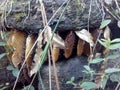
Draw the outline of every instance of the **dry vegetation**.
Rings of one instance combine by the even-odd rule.
[[[18,3],[13,0],[11,1],[6,0],[0,5],[2,8],[0,12],[2,11],[1,20],[1,24],[3,28],[1,32],[1,38],[4,39],[4,42],[0,42],[0,46],[1,46],[5,47],[6,51],[6,53],[2,54],[0,54],[0,58],[1,58],[5,55],[7,55],[9,59],[12,63],[15,68],[8,67],[7,66],[8,70],[17,71],[13,73],[15,77],[16,75],[16,79],[15,82],[13,86],[13,90],[15,90],[18,81],[21,73],[23,72],[25,80],[29,81],[29,86],[25,87],[26,88],[30,89],[34,80],[43,64],[46,60],[46,57],[50,66],[51,68],[51,59],[53,64],[54,69],[54,73],[56,85],[56,90],[60,90],[58,74],[57,76],[57,70],[55,62],[59,60],[60,53],[60,49],[64,51],[64,56],[67,60],[72,55],[74,47],[75,42],[77,42],[77,51],[77,55],[80,56],[84,54],[88,56],[88,65],[84,66],[85,70],[83,72],[88,75],[90,76],[88,80],[84,80],[78,84],[77,85],[74,81],[74,77],[70,78],[72,79],[67,82],[67,84],[71,84],[76,87],[82,89],[88,90],[96,88],[101,88],[105,90],[105,89],[107,82],[108,78],[109,79],[114,82],[113,78],[115,78],[117,83],[116,87],[113,89],[118,90],[120,89],[120,80],[119,76],[120,72],[120,62],[119,62],[112,67],[110,68],[109,69],[108,64],[109,60],[113,60],[119,57],[120,57],[119,53],[110,55],[110,51],[118,49],[120,45],[120,38],[118,38],[111,40],[111,35],[110,28],[107,26],[110,24],[111,20],[104,20],[104,14],[102,17],[103,21],[102,19],[101,25],[97,29],[99,30],[94,30],[90,33],[89,26],[90,28],[89,23],[90,23],[89,19],[91,18],[91,10],[92,0],[90,0],[90,6],[88,18],[88,30],[84,29],[83,29],[79,31],[72,31],[68,32],[64,39],[63,37],[59,35],[59,32],[55,33],[58,26],[62,17],[65,13],[67,6],[68,8],[69,2],[72,0],[68,0],[62,4],[59,8],[54,14],[48,22],[44,4],[42,0],[38,0],[38,3],[40,3],[41,13],[44,29],[39,31],[39,33],[37,38],[36,40],[34,35],[30,35],[23,31],[18,31],[14,29],[10,29],[10,32],[8,37],[6,33],[4,34],[4,30],[6,32],[6,26],[4,26],[4,22],[6,21],[7,14],[8,16],[11,11],[13,2],[14,3]],[[102,7],[101,11],[104,13],[108,12],[113,18],[119,21],[119,14],[120,9],[119,6],[119,2],[116,0],[115,1],[109,0],[100,0],[101,5]],[[54,29],[52,31],[52,29],[49,25],[49,24],[54,17],[60,10],[64,4],[66,5],[64,9],[63,9]],[[96,65],[101,64],[101,67],[98,72],[94,71],[91,67],[94,63]],[[106,7],[112,5],[112,3],[115,3],[115,9],[118,10],[118,13],[111,12],[110,9],[114,10],[114,6],[113,8]],[[49,89],[52,90],[51,81],[51,72],[49,68]],[[9,4],[11,8],[10,7],[7,13],[6,11],[7,7]],[[24,22],[29,16],[30,12],[28,12],[28,14],[25,19]],[[102,50],[101,54],[98,52]],[[15,73],[17,72],[19,74],[15,75]],[[32,55],[35,53],[34,58]],[[41,79],[40,75],[38,75],[40,79]],[[28,71],[26,72],[24,74],[24,71]],[[119,24],[118,22],[118,26],[119,28]],[[16,68],[20,70],[16,70],[16,69]],[[78,40],[75,39],[78,38]],[[43,89],[44,90],[44,86]]]

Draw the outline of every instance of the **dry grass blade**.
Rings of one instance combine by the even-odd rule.
[[[44,4],[42,3],[42,1],[40,2],[41,3],[41,8],[42,8],[41,13],[42,13],[43,24],[44,24],[44,26],[47,26],[47,28],[46,28],[48,32],[51,32],[49,26],[47,26],[49,24],[47,23],[46,13],[45,12]],[[54,60],[53,60],[53,69],[54,69],[54,74],[55,74],[55,81],[56,81],[57,90],[60,90],[59,81],[58,81],[57,69],[56,69],[56,66]],[[54,37],[54,34],[53,34],[53,37]],[[50,34],[48,33],[48,34]],[[51,52],[53,52],[51,51]],[[49,30],[49,31],[48,30]],[[48,36],[49,36],[49,35]],[[51,36],[52,37],[52,36]],[[49,37],[48,37],[49,38]],[[51,48],[52,49],[52,48]],[[52,54],[53,55],[53,54]]]
[[[115,90],[119,90],[120,88],[120,81],[117,85],[117,88],[116,86]]]
[[[69,1],[65,1],[56,11],[53,15],[48,22],[48,25],[50,23],[55,16],[55,14],[56,16],[59,11],[60,13],[60,11],[65,4],[65,3]],[[27,59],[25,59],[20,69],[17,77],[15,81],[15,83],[13,87],[13,90],[15,90],[16,85],[21,72],[25,64],[26,60]],[[46,27],[46,25],[38,37],[33,46],[29,52],[28,55],[29,55],[37,43],[38,40],[44,31],[45,31]],[[30,86],[32,84],[34,79],[35,79],[36,75],[37,74],[35,74],[32,81],[31,80]],[[28,57],[27,55],[26,58]]]
[[[47,17],[45,12],[44,4],[42,3],[42,1],[40,3],[41,4],[41,13],[42,13],[43,24],[44,24],[44,27],[47,26],[46,29],[48,32],[52,32],[50,31],[51,30],[51,28],[50,29],[47,22],[47,18],[46,17]],[[59,83],[58,83],[59,81],[58,81],[57,69],[56,69],[56,66],[54,60],[53,60],[53,68],[54,68],[55,80],[56,81],[57,90],[60,90],[60,86],[59,86]],[[49,33],[47,34],[47,38],[49,38]],[[53,37],[54,37],[54,34],[53,34]],[[48,40],[49,40],[49,39]],[[51,51],[52,52],[52,51]],[[52,54],[53,55],[53,54]]]

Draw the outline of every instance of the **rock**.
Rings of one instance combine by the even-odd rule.
[[[91,6],[91,10],[90,17],[89,16],[90,4],[90,0],[71,0],[71,1],[68,6],[65,13],[62,18],[58,27],[57,30],[79,30],[83,28],[87,28],[88,24],[88,19],[89,17],[90,28],[100,27],[98,26],[100,25],[102,18],[102,14],[100,10],[101,5],[100,4],[98,0],[92,0]],[[41,29],[43,29],[43,23],[41,15],[40,6],[40,5],[36,0],[32,0],[31,2],[23,0],[18,0],[20,1],[13,1],[12,6],[11,8],[11,1],[8,2],[6,11],[9,12],[5,18],[5,25],[10,28],[13,28],[19,30],[24,30],[29,33],[39,33],[37,32]],[[45,6],[46,13],[48,21],[49,21],[52,16],[55,12],[62,4],[64,1],[68,1],[66,0],[43,0],[43,2]],[[52,20],[49,25],[53,28],[54,28],[62,11],[65,7],[65,5],[64,5],[57,15]],[[2,8],[0,12],[2,15],[2,13],[4,10],[4,8]],[[1,3],[3,3],[2,0]],[[9,11],[10,9],[10,13]]]
[[[85,65],[87,65],[87,57],[83,56],[79,57],[76,57],[68,59],[70,60],[58,61],[56,64],[58,77],[59,79],[60,89],[63,90],[78,90],[73,88],[75,87],[73,86],[65,83],[71,79],[71,77],[75,77],[75,82],[77,83],[81,80],[82,80],[85,75],[83,72],[82,72],[84,68],[82,67]],[[40,72],[43,82],[45,86],[45,89],[48,90],[49,90],[49,66],[47,65],[43,65],[43,67],[42,67]],[[53,70],[53,66],[51,66],[51,70],[52,84],[52,90],[56,90],[56,84]],[[43,87],[39,86],[39,90],[43,89],[41,88]]]

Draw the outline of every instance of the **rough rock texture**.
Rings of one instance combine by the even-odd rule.
[[[3,4],[3,8],[0,8],[0,16],[4,15],[3,16],[2,18],[4,21],[6,26],[12,28],[20,30],[24,30],[29,33],[38,33],[39,29],[42,29],[43,27],[40,9],[40,4],[36,2],[34,2],[38,0],[31,0],[30,4],[29,1],[30,0],[17,0],[19,1],[13,0],[14,1],[11,6],[11,2],[6,3],[8,4],[4,4],[2,3],[6,0],[0,0],[0,3]],[[91,0],[71,0],[71,1],[66,11],[65,15],[63,15],[63,17],[57,29],[58,30],[78,30],[82,28],[87,28],[88,23],[88,19],[90,7],[90,2]],[[67,81],[73,76],[75,76],[77,82],[78,81],[85,75],[82,72],[83,68],[84,67],[82,66],[87,64],[87,58],[85,57],[77,57],[75,58],[71,58],[70,60],[59,62],[56,63],[58,71],[58,75],[60,83],[61,90],[76,90],[78,89],[74,89],[73,86],[67,85],[66,82]],[[90,27],[92,28],[99,27],[100,24],[102,19],[103,13],[101,10],[101,5],[99,2],[99,0],[92,0],[91,6],[91,14],[89,20],[90,18]],[[68,1],[66,0],[43,0],[45,6],[47,17],[48,21],[49,20],[57,9],[61,6],[64,1]],[[49,85],[48,78],[48,65],[44,65],[42,69],[41,70],[42,77],[45,84],[46,90],[48,90],[48,83]],[[3,80],[5,80],[5,77],[8,77],[8,79],[10,79],[10,81],[14,81],[14,78],[9,77],[10,76],[9,75],[5,73],[7,72],[2,69],[0,72],[0,84],[4,82],[2,81],[7,82]],[[59,17],[65,5],[64,5],[60,11],[50,23],[50,25],[53,29]],[[52,68],[52,90],[56,90],[56,88],[53,71],[53,66]],[[118,34],[114,33],[114,39],[116,36],[120,37],[120,32],[117,28],[117,32],[119,32]],[[5,6],[6,8],[6,13],[8,14],[5,14]],[[116,29],[112,30],[115,31],[115,30]],[[8,0],[10,1],[12,0]]]
[[[10,71],[5,68],[10,64],[6,56],[4,58],[0,59],[0,90],[3,90],[2,87],[8,87],[12,85],[15,80],[15,76],[14,78],[11,72],[12,71]],[[5,53],[4,49],[2,48],[4,47],[0,47],[0,54]],[[7,84],[8,82],[8,86]],[[1,41],[1,40],[0,39],[0,41]],[[5,90],[5,89],[4,88],[4,90]]]
[[[83,65],[87,65],[87,57],[75,57],[73,58],[72,58],[68,60],[66,60],[59,62],[56,63],[58,76],[59,80],[59,82],[61,90],[78,90],[74,88],[74,86],[66,84],[67,81],[71,79],[71,77],[73,77],[74,75],[76,83],[80,81],[85,75],[82,71],[83,71],[84,67],[83,69]],[[41,75],[43,76],[41,76],[43,80],[45,87],[46,90],[49,90],[49,69],[48,65],[44,65],[42,69],[41,67]],[[53,69],[53,65],[51,68],[52,73],[51,71],[52,77],[52,90],[56,90],[56,85]],[[40,85],[39,90],[41,90],[42,87]]]
[[[21,0],[17,1],[13,1],[12,6],[10,0],[6,5],[6,9],[7,13],[6,17],[4,16],[6,19],[5,18],[5,23],[7,27],[15,28],[19,30],[24,30],[28,32],[36,33],[41,29],[43,28],[41,13],[40,8],[41,10],[40,5],[37,1],[38,0],[31,0],[31,2],[29,2],[29,0]],[[91,5],[91,9],[90,18],[89,15],[90,5],[90,0],[71,0],[71,1],[68,7],[67,8],[66,12],[63,16],[58,27],[58,30],[78,30],[82,28],[87,28],[88,22],[88,16],[89,18],[90,27],[99,27],[100,24],[102,19],[102,13],[100,9],[101,8],[101,4],[100,4],[99,0],[92,0]],[[57,9],[61,6],[64,1],[68,1],[66,0],[43,0],[44,3],[47,16],[48,21],[49,20]],[[55,26],[56,22],[57,22],[60,15],[66,4],[62,7],[62,8],[52,20],[50,23],[50,26],[53,27]],[[4,10],[3,7],[0,12],[2,14]],[[5,4],[4,5],[5,7]],[[4,14],[5,16],[5,13]]]
[[[78,56],[80,57],[76,56],[78,57],[73,57],[67,60],[57,62],[56,64],[57,70],[57,72],[59,80],[60,89],[63,90],[79,90],[81,89],[77,87],[76,89],[73,85],[67,84],[65,83],[71,79],[71,77],[75,77],[75,83],[78,84],[82,79],[83,81],[83,78],[87,79],[87,77],[90,77],[85,74],[86,73],[81,72],[85,69],[84,68],[83,66],[88,64],[87,59],[87,57],[85,56]],[[41,72],[40,73],[43,80],[44,85],[46,90],[49,90],[49,67],[48,65],[44,65],[41,69]],[[56,88],[56,84],[53,70],[53,66],[51,66],[51,70],[52,84],[52,90],[57,90]],[[94,70],[100,69],[99,68],[99,64],[98,66],[94,65],[90,66],[95,69]],[[43,89],[41,88],[43,87],[39,85],[39,90]]]

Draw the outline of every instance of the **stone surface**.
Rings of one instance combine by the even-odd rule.
[[[3,12],[4,10],[4,8],[1,9],[0,13],[3,14],[4,18],[2,19],[5,19],[5,23],[7,27],[15,28],[19,30],[24,30],[30,33],[39,33],[37,32],[41,29],[43,29],[43,23],[42,21],[40,4],[35,0],[32,0],[30,3],[29,0],[20,0],[18,1],[13,1],[12,6],[11,5],[11,1],[8,2],[6,6],[7,16],[4,16]],[[90,17],[89,16],[90,4],[90,0],[71,0],[70,4],[69,4],[65,13],[62,18],[58,27],[57,30],[78,30],[83,28],[87,28],[88,22],[88,17],[89,19],[90,27],[95,28],[95,27],[99,27],[100,24],[102,19],[102,14],[100,10],[100,5],[99,0],[92,0],[91,6],[91,10]],[[66,0],[43,0],[45,7],[47,17],[48,21],[49,21],[52,16],[57,9],[61,6],[64,1],[68,1]],[[54,28],[62,11],[65,7],[65,4],[62,8],[52,20],[50,23],[50,25],[53,29]],[[5,7],[5,4],[4,5]]]
[[[5,23],[7,27],[14,28],[16,29],[25,31],[29,33],[38,33],[39,29],[42,29],[43,27],[41,16],[40,7],[39,3],[36,3],[37,0],[32,0],[29,5],[29,0],[19,0],[16,2],[15,0],[13,3],[11,8],[10,1],[7,5],[7,13],[10,9],[11,11],[7,15]],[[87,28],[88,20],[89,8],[90,4],[90,0],[73,0],[72,1],[68,7],[65,14],[62,19],[57,29],[58,30],[78,30],[82,28]],[[67,81],[73,76],[75,77],[76,82],[77,82],[83,78],[84,74],[82,72],[83,68],[84,67],[82,66],[87,64],[87,58],[82,56],[80,57],[71,58],[68,60],[63,60],[59,62],[56,63],[58,72],[58,76],[61,89],[62,90],[76,90],[78,89],[74,89],[72,85],[67,85],[66,82]],[[100,11],[100,7],[99,9],[100,4],[95,2],[98,2],[98,0],[92,0],[91,14],[90,19],[90,27],[92,28],[99,27],[100,24],[102,19],[102,14]],[[50,18],[54,13],[60,6],[65,0],[43,0],[45,5],[47,17],[48,21]],[[14,76],[13,78],[9,78],[13,76],[11,74],[9,71],[4,71],[7,69],[1,69],[0,72],[0,84],[2,83],[11,81],[12,83],[14,80]],[[49,88],[48,71],[48,65],[44,65],[42,69],[41,70],[41,74],[46,88]],[[58,20],[59,16],[60,16],[61,12],[59,12],[49,25],[53,28]],[[114,26],[110,26],[114,28],[113,30],[112,28],[113,34],[113,38],[120,37],[120,32],[118,28],[116,32],[116,30]],[[52,90],[56,90],[56,88],[53,71],[53,67],[51,67],[52,69]],[[0,16],[1,16],[4,10],[4,7],[0,9]],[[2,3],[6,0],[0,0],[1,4]],[[7,65],[5,61],[5,66],[9,65],[8,64]],[[64,6],[61,11],[62,11],[65,6],[64,4]],[[82,2],[80,3],[78,3],[78,1]],[[6,58],[2,60],[7,60]],[[8,77],[7,81],[6,78],[6,77]],[[4,18],[1,19],[5,19],[5,16]],[[5,3],[4,6],[6,6]],[[10,73],[10,77],[9,74],[9,72]],[[30,9],[29,7],[30,4]],[[2,50],[1,48],[0,51]]]
[[[59,82],[61,90],[76,90],[78,89],[74,89],[74,86],[66,84],[67,81],[71,79],[71,77],[75,76],[73,77],[75,77],[75,82],[79,82],[85,75],[82,71],[83,71],[83,66],[86,65],[87,65],[87,57],[83,56],[79,57],[76,57],[68,59],[70,60],[59,61],[56,63],[58,78],[59,78]],[[46,90],[49,90],[49,66],[47,65],[43,65],[43,67],[42,67],[40,72],[42,76],[41,76],[43,80],[43,82],[45,86]],[[51,70],[52,84],[52,90],[56,90],[56,84],[53,70],[53,66],[51,66]],[[41,90],[41,86],[38,88]]]

